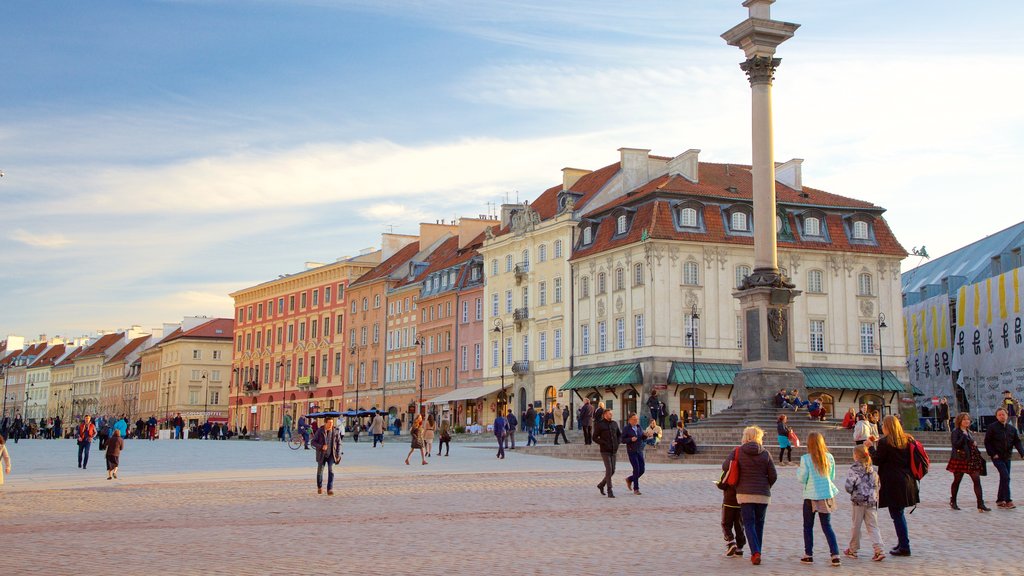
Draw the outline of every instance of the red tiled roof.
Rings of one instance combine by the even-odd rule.
[[[59,344],[49,348],[29,366],[31,368],[47,366],[52,366],[65,352],[65,344]]]
[[[177,338],[183,333],[180,327],[179,327],[174,330],[168,334],[158,342],[155,345],[159,345]]]
[[[714,205],[704,206],[705,233],[683,232],[676,229],[669,202],[658,200],[638,205],[629,230],[623,237],[614,238],[615,222],[613,218],[605,218],[600,222],[592,243],[588,246],[574,250],[572,260],[626,245],[640,242],[645,229],[652,239],[661,239],[708,243],[721,243],[753,246],[753,237],[727,235],[720,209]],[[895,238],[884,219],[880,217],[874,220],[874,229],[877,245],[851,244],[843,227],[840,214],[826,214],[825,218],[831,239],[829,243],[803,241],[797,233],[793,215],[790,215],[790,227],[794,232],[794,241],[778,240],[779,249],[794,248],[813,250],[840,251],[890,255],[903,257],[908,254]]]
[[[151,337],[150,335],[144,335],[136,338],[132,340],[112,357],[110,358],[109,362],[117,362],[124,361],[124,359],[136,349],[140,347],[143,343]]]
[[[349,285],[350,289],[358,285],[372,282],[387,276],[406,263],[420,251],[420,242],[412,242],[401,249],[389,258],[363,275]]]
[[[80,357],[84,357],[93,355],[102,354],[109,348],[117,342],[123,337],[123,333],[114,333],[110,334],[106,334],[90,345],[80,354]]]
[[[165,343],[182,338],[199,339],[220,339],[233,340],[234,319],[228,318],[215,318],[199,325],[187,331],[182,332],[180,328],[171,333],[168,337],[162,340],[161,343]]]
[[[71,352],[64,358],[54,366],[63,366],[70,365],[85,349],[85,347],[80,346]]]

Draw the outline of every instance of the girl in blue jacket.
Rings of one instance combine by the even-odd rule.
[[[841,564],[836,536],[831,525],[831,513],[835,508],[835,496],[840,492],[834,483],[835,473],[835,464],[833,456],[829,453],[822,435],[816,431],[808,435],[807,444],[808,453],[801,457],[796,477],[803,487],[803,520],[805,552],[801,563],[813,563],[813,532],[814,514],[818,515],[822,530],[826,538],[831,556],[831,564],[836,567]]]

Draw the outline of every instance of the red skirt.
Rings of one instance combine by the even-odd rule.
[[[972,459],[968,456],[967,458],[961,458],[953,454],[946,466],[946,470],[952,473],[961,473],[965,474],[980,473],[982,469],[981,461],[977,459]]]

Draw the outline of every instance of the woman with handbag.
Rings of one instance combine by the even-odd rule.
[[[831,554],[831,565],[839,567],[841,563],[836,536],[831,525],[831,514],[836,508],[835,497],[839,490],[834,484],[835,472],[834,458],[829,452],[822,436],[819,432],[810,432],[807,441],[807,453],[801,457],[796,477],[803,487],[803,527],[805,552],[800,562],[807,564],[813,563],[813,527],[815,514],[817,514]]]
[[[433,413],[428,415],[424,429],[424,448],[428,457],[431,457],[432,445],[436,428],[436,421]]]
[[[443,419],[440,424],[439,447],[438,455],[441,456],[441,448],[445,447],[445,456],[447,457],[450,449],[450,445],[452,428],[451,425],[447,419]]]
[[[977,502],[977,508],[979,512],[988,512],[992,510],[984,504],[980,476],[985,474],[985,462],[970,431],[971,418],[968,413],[962,412],[956,417],[951,435],[952,451],[946,469],[955,476],[951,485],[951,496],[949,504],[952,510],[960,510],[957,504],[957,496],[962,479],[965,474],[969,475],[972,481]]]
[[[788,425],[788,417],[784,414],[780,414],[777,419],[777,439],[780,447],[779,458],[779,466],[792,465],[792,443],[790,440],[790,435],[793,431]],[[783,460],[784,455],[788,456],[788,460]]]
[[[738,480],[736,484],[736,497],[739,504],[745,534],[750,547],[752,564],[757,565],[761,564],[762,542],[766,512],[771,499],[771,488],[777,480],[777,472],[770,454],[763,446],[764,431],[759,426],[750,426],[743,429],[742,444],[737,451],[729,456],[723,466],[724,471],[729,469],[731,461],[735,458],[738,464]]]
[[[404,463],[409,466],[409,459],[415,450],[419,450],[421,455],[422,465],[428,464],[425,454],[423,435],[423,415],[417,414],[412,422],[411,433],[411,441],[410,450]]]
[[[889,551],[891,556],[910,556],[909,531],[904,510],[920,502],[919,486],[911,471],[911,454],[908,436],[904,431],[899,419],[892,415],[887,415],[882,422],[883,438],[876,440],[870,437],[863,443],[868,447],[872,461],[877,465],[880,483],[878,508],[888,508],[898,540],[898,545]]]

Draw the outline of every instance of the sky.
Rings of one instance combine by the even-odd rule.
[[[302,269],[306,261],[328,262],[378,244],[381,232],[416,233],[419,223],[488,213],[488,204],[531,199],[560,181],[562,167],[597,169],[617,161],[619,147],[647,148],[666,157],[697,147],[702,161],[750,163],[750,88],[738,64],[744,56],[719,36],[748,16],[739,0],[472,0],[5,0],[0,54],[0,334],[75,336],[136,325],[151,328],[192,315],[232,317],[231,292]],[[781,45],[773,92],[776,161],[802,157],[805,185],[884,206],[887,220],[907,250],[924,245],[934,258],[1022,220],[1019,169],[1024,141],[1024,59],[1018,47],[1024,2],[777,0],[772,18],[802,24],[795,37]],[[904,271],[922,262],[912,256],[903,262]]]

